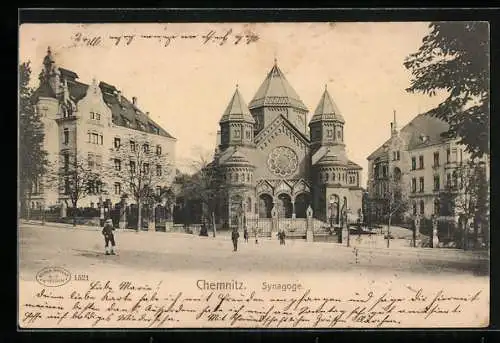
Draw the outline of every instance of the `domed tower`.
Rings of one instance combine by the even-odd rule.
[[[231,146],[241,146],[254,147],[254,127],[255,121],[250,112],[238,89],[236,85],[236,89],[225,111],[220,120],[220,141],[219,150],[223,151]]]
[[[255,194],[253,184],[254,177],[253,173],[255,168],[241,152],[236,148],[233,154],[226,160],[222,164],[225,182],[227,189],[227,221],[230,226],[242,225],[245,219],[251,217],[255,206]]]
[[[257,123],[255,126],[256,133],[260,132],[263,128],[268,126],[277,116],[282,115],[302,133],[306,134],[307,125],[306,120],[308,109],[302,101],[297,93],[290,84],[281,70],[278,66],[276,58],[274,64],[253,98],[249,104],[249,108]]]
[[[316,211],[319,217],[329,221],[331,225],[339,225],[341,212],[347,205],[347,200],[350,198],[348,181],[349,163],[345,150],[344,135],[344,127],[345,121],[339,110],[325,86],[325,89],[312,118],[309,124],[313,167],[313,177],[315,180],[313,190],[313,195],[316,205]]]
[[[344,133],[344,127],[345,121],[338,108],[325,86],[325,89],[312,118],[309,124],[310,130],[310,134],[311,148],[313,152],[317,151],[320,147],[325,146],[329,147],[336,151],[338,155],[341,155],[343,160],[346,160],[345,152]]]

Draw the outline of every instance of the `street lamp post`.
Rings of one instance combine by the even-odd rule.
[[[45,215],[46,207],[45,202],[44,200],[41,207],[42,213],[42,221],[41,225],[45,225]]]
[[[330,234],[333,230],[333,214],[334,200],[332,199],[330,199],[329,204],[329,210],[330,214],[329,216],[330,226]]]
[[[348,222],[348,214],[352,213],[350,212],[352,211],[348,208],[345,212],[344,218],[345,217],[344,221],[347,229],[347,247],[351,246],[350,245],[350,232]]]

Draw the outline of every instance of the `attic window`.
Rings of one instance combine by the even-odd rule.
[[[427,136],[423,134],[421,134],[420,137],[421,142],[425,143],[428,139],[428,136]]]

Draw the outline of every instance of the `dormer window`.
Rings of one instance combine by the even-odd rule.
[[[428,138],[429,137],[423,134],[421,134],[420,137],[421,142],[423,143],[427,142]]]

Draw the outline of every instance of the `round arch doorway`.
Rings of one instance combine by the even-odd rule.
[[[273,205],[273,201],[272,197],[268,194],[263,193],[259,197],[259,218],[271,218],[271,213]]]
[[[284,193],[280,194],[279,193],[277,204],[278,216],[281,218],[292,218],[293,208],[292,201],[291,203],[291,198],[288,194]]]
[[[308,205],[309,207],[310,202],[310,198],[308,194],[306,193],[300,193],[302,194],[298,194],[295,198],[295,210],[296,218],[306,218],[306,213]]]

